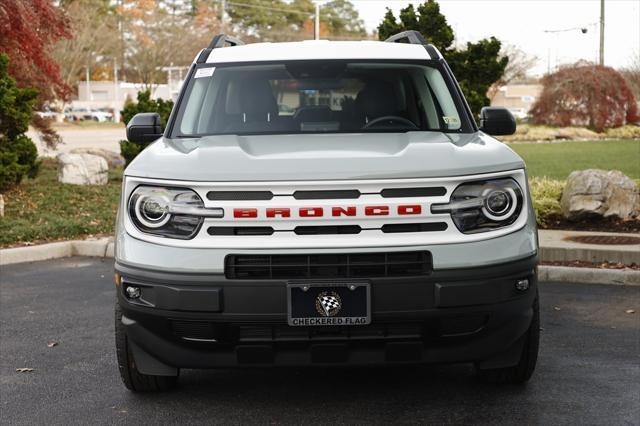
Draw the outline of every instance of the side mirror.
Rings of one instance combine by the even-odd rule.
[[[152,142],[163,136],[163,131],[161,125],[159,113],[138,113],[130,120],[126,127],[126,135],[129,142],[142,144]]]
[[[482,107],[480,115],[480,130],[490,135],[510,135],[516,132],[516,122],[514,117],[510,111],[503,107]]]

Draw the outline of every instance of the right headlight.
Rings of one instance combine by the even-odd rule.
[[[452,194],[449,203],[433,205],[430,210],[434,213],[450,213],[454,223],[461,232],[468,234],[488,231],[507,226],[513,224],[521,213],[523,205],[523,194],[522,190],[516,181],[510,178],[497,179],[464,183],[457,187]]]
[[[205,218],[221,218],[225,212],[220,208],[205,208],[202,200],[197,193],[191,189],[141,185],[134,190],[130,197],[128,205],[129,215],[132,221],[141,232],[169,238],[184,239],[194,238]]]

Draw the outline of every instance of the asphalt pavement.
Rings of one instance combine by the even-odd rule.
[[[371,368],[220,370],[205,371],[187,370],[181,373],[179,389],[165,394],[132,394],[121,384],[116,365],[113,335],[113,261],[87,258],[73,258],[7,266],[0,270],[0,424],[278,424],[353,423],[524,424],[640,424],[640,287],[541,283],[542,327],[541,353],[534,376],[527,386],[497,386],[476,382],[470,365]],[[33,368],[33,372],[16,372],[17,368]]]

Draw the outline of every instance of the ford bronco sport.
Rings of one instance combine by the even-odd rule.
[[[483,108],[479,128],[444,57],[417,32],[404,32],[384,42],[312,41],[245,45],[235,38],[219,35],[195,58],[164,131],[157,113],[137,114],[127,125],[127,138],[134,143],[152,143],[126,168],[116,230],[116,346],[120,372],[126,387],[139,392],[172,388],[181,368],[212,368],[246,366],[386,364],[399,363],[474,363],[480,379],[504,383],[527,382],[535,367],[538,349],[537,233],[524,162],[511,149],[488,135],[512,134],[516,126],[512,115],[503,108]]]

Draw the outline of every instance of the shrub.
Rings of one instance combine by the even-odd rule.
[[[619,127],[627,123],[632,123],[640,119],[635,97],[623,76],[615,70],[609,67],[580,63],[563,68],[542,78],[543,89],[541,94],[530,110],[534,124],[543,124],[557,126],[586,126],[600,133],[608,128]]]
[[[560,201],[565,182],[551,179],[544,177],[531,177],[529,182],[533,204],[535,210],[537,223],[543,227],[550,216],[556,215],[561,213]]]
[[[608,129],[605,133],[606,137],[610,139],[640,139],[640,126],[636,125],[628,125],[617,128]]]
[[[5,191],[19,184],[25,175],[33,177],[37,174],[39,163],[37,159],[37,149],[33,142],[23,134],[27,131],[32,113],[32,109],[38,94],[37,90],[30,88],[17,88],[15,79],[8,75],[9,58],[4,54],[0,54],[0,191]]]
[[[128,123],[131,118],[138,113],[145,112],[157,112],[160,116],[162,127],[166,125],[173,106],[173,101],[160,99],[151,99],[150,91],[140,91],[137,96],[137,102],[127,101],[121,113],[124,122]],[[147,146],[138,144],[124,140],[120,140],[120,151],[125,160],[127,165]]]

